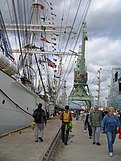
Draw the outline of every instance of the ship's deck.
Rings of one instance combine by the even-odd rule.
[[[58,119],[50,120],[45,128],[44,137],[44,142],[39,142],[35,143],[34,140],[34,131],[30,128],[23,130],[20,135],[18,132],[6,137],[0,139],[0,161],[42,161],[43,156],[44,156],[47,151],[61,124],[60,120],[57,118]],[[83,126],[82,121],[76,121],[74,117],[73,120],[73,130],[70,134],[70,138],[67,146],[66,146],[60,141],[57,148],[58,149],[56,153],[55,160],[56,161],[98,161],[108,161],[112,160],[119,161],[121,160],[121,141],[117,137],[116,141],[114,145],[114,155],[112,158],[108,156],[106,135],[102,134],[101,135],[101,146],[93,145],[92,143],[92,139],[89,139],[88,134],[83,132]]]

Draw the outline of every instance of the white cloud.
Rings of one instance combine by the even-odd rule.
[[[94,38],[96,39],[89,40],[88,44],[87,55],[87,60],[86,58],[87,65],[90,64],[94,64],[96,67],[96,65],[101,66],[117,65],[120,65],[120,55],[121,45],[120,47],[121,41],[119,40],[112,40],[107,37],[100,37],[102,38],[98,37],[100,38]]]
[[[90,9],[89,13],[87,17],[87,21],[91,37],[92,36],[97,36],[95,37],[107,35],[108,37],[112,37],[116,39],[118,39],[120,38],[119,34],[120,35],[121,22],[120,20],[121,8],[121,4],[120,0],[114,0],[116,1],[110,0],[100,0],[102,1],[93,0]]]
[[[87,45],[86,54],[87,59],[86,60],[87,68],[89,75],[89,83],[93,82],[93,87],[91,84],[90,86],[91,92],[92,90],[93,95],[97,95],[97,94],[96,90],[97,88],[98,89],[97,83],[98,83],[97,75],[97,71],[101,68],[102,68],[101,73],[101,97],[107,97],[108,91],[108,86],[109,78],[111,78],[111,70],[112,66],[118,66],[121,64],[120,57],[121,45],[120,47],[121,41],[119,40],[114,40],[110,39],[107,37],[97,37],[90,39]],[[96,87],[96,89],[94,88]]]
[[[92,0],[91,4],[92,2],[91,7],[91,9],[94,10],[101,10],[105,9],[108,10],[112,10],[112,8],[120,6],[119,5],[120,0],[114,0],[116,1],[110,0],[103,0],[99,1],[95,0]],[[108,7],[107,8],[107,6],[108,6]],[[115,10],[115,9],[114,8],[114,10]]]

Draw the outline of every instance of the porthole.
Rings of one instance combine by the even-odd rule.
[[[2,104],[5,104],[5,100],[2,100]]]

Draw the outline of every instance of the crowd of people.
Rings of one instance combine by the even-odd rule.
[[[85,133],[88,129],[89,137],[91,140],[92,138],[92,144],[96,144],[97,146],[101,146],[100,139],[100,134],[103,133],[103,134],[105,133],[107,137],[107,141],[109,156],[112,157],[113,155],[113,145],[115,141],[116,135],[119,131],[121,122],[121,112],[120,110],[116,110],[112,107],[106,108],[103,109],[103,111],[99,110],[97,105],[96,104],[92,110],[92,108],[88,110],[89,109],[85,109],[83,113],[82,112],[81,120],[83,120],[84,130]],[[72,116],[70,111],[69,110],[69,106],[65,106],[65,110],[61,113],[60,118],[62,121],[62,128],[61,126],[62,132],[62,142],[66,145],[67,145],[70,128],[69,124],[72,122]],[[77,118],[76,116],[76,120],[78,120]]]
[[[83,121],[83,125],[84,131],[85,133],[88,129],[89,137],[91,140],[92,138],[92,144],[96,144],[97,146],[101,146],[100,138],[100,134],[103,133],[105,133],[107,137],[107,141],[109,156],[112,157],[113,155],[113,145],[115,141],[116,135],[116,134],[120,132],[121,134],[121,127],[120,129],[121,123],[121,110],[116,110],[112,107],[106,108],[103,109],[103,111],[99,110],[98,106],[96,105],[95,104],[94,108],[89,109],[85,109],[81,116],[81,121]],[[47,122],[47,118],[45,112],[42,108],[42,104],[40,103],[39,102],[38,108],[34,111],[33,116],[35,123],[35,142],[38,142],[39,140],[42,142],[43,142],[43,138],[44,126]],[[68,143],[69,132],[72,130],[72,114],[70,110],[68,105],[66,105],[64,111],[62,111],[60,115],[60,119],[62,122],[61,131],[61,135],[62,141],[66,146]],[[76,120],[78,120],[77,118],[76,116]]]
[[[95,145],[101,146],[100,139],[100,135],[101,133],[106,134],[107,138],[107,142],[109,155],[111,158],[113,155],[113,145],[115,141],[116,135],[118,133],[121,131],[120,129],[121,123],[121,110],[117,110],[112,107],[107,108],[103,108],[103,111],[99,110],[97,105],[95,105],[94,108],[89,110],[85,109],[82,115],[82,119],[84,124],[84,131],[85,133],[87,129],[89,133],[89,138],[93,140],[92,143],[93,144],[97,144]]]

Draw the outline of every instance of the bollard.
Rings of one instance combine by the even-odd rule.
[[[34,121],[31,125],[32,130],[36,129],[35,128],[35,124]]]

